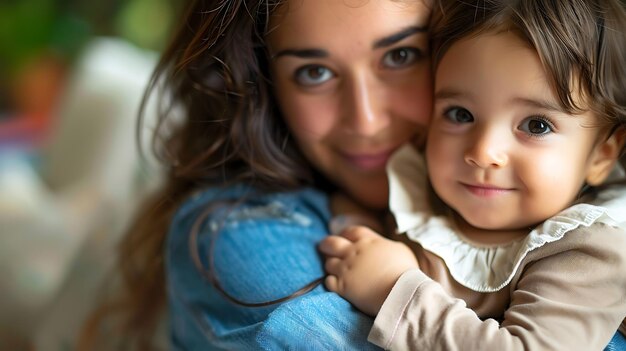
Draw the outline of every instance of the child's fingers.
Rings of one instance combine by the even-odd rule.
[[[338,279],[336,276],[332,275],[328,275],[325,279],[325,282],[324,282],[327,289],[332,292],[337,292],[338,290]]]
[[[351,241],[343,237],[339,236],[329,236],[322,240],[318,246],[320,251],[324,254],[328,256],[337,257],[344,257],[348,254],[349,250],[352,245]]]
[[[332,275],[340,275],[341,272],[342,274],[343,268],[343,261],[338,258],[332,257],[327,259],[326,260],[324,266],[326,272]]]
[[[364,239],[378,236],[379,235],[370,229],[371,228],[360,226],[350,226],[341,232],[340,236],[354,242]]]
[[[355,214],[345,214],[343,215],[338,215],[332,218],[329,224],[329,229],[331,234],[336,235],[340,234],[344,230],[349,227],[354,226],[364,226],[374,229],[372,230],[382,231],[383,227],[378,221],[366,216]]]

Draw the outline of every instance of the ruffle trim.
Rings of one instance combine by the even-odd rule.
[[[476,246],[460,237],[452,227],[448,220],[442,217],[432,217],[425,219],[424,224],[405,233],[412,240],[418,242],[424,249],[433,253],[443,259],[452,277],[463,286],[478,292],[494,292],[500,290],[509,284],[526,255],[530,252],[546,244],[563,238],[565,234],[581,226],[587,227],[607,217],[605,209],[600,207],[586,204],[578,204],[549,219],[533,230],[525,238],[500,246]]]

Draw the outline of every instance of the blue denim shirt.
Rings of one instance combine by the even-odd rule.
[[[241,185],[225,189],[210,189],[193,196],[180,207],[172,222],[166,246],[166,270],[170,315],[171,347],[175,350],[247,349],[280,350],[288,349],[307,350],[364,350],[377,348],[366,341],[373,320],[354,309],[347,301],[319,286],[305,295],[280,304],[263,307],[245,307],[230,302],[206,279],[193,263],[190,249],[196,250],[205,270],[209,265],[209,253],[212,242],[213,272],[224,289],[232,296],[246,302],[260,302],[277,299],[289,295],[314,280],[324,275],[322,259],[315,246],[328,232],[327,225],[331,216],[326,195],[313,189],[261,195]],[[246,201],[232,208],[225,206],[213,209],[204,220],[201,216],[208,206],[218,200],[240,200],[244,195],[248,196]],[[200,220],[196,247],[190,248],[191,227]]]

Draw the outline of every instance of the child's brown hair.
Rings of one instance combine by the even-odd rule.
[[[449,47],[461,39],[487,32],[513,31],[536,50],[562,108],[569,113],[576,114],[589,109],[597,115],[599,120],[611,133],[626,126],[626,11],[620,0],[467,0],[461,1],[441,0],[435,5],[431,25],[431,46],[434,70]]]

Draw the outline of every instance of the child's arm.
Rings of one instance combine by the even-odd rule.
[[[491,319],[481,320],[474,311],[466,307],[464,301],[449,295],[442,287],[419,270],[408,271],[401,275],[377,316],[368,340],[386,349],[426,350],[603,350],[626,315],[626,249],[626,232],[617,228],[599,224],[586,228],[582,227],[568,233],[566,237],[530,253],[510,285],[504,288],[512,294],[510,304],[504,313],[502,322]]]
[[[327,256],[325,267],[328,274],[325,283],[328,289],[338,293],[349,301],[362,311],[370,315],[375,316],[400,275],[410,269],[419,268],[416,258],[413,253],[405,244],[385,238],[366,227],[353,226],[344,230],[340,235],[327,237],[320,244],[319,249]]]

